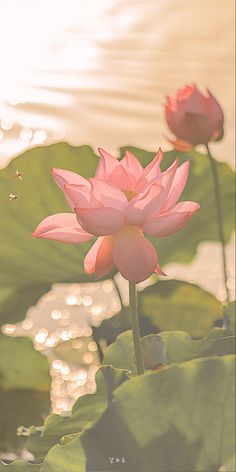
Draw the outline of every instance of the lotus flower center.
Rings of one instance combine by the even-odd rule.
[[[129,201],[138,194],[136,193],[138,192],[128,190],[124,190],[123,192],[125,195],[128,201]]]

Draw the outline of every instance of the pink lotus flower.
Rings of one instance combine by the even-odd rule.
[[[195,85],[189,85],[179,90],[175,97],[167,96],[167,103],[165,109],[167,122],[170,129],[177,139],[189,143],[193,146],[200,144],[206,144],[210,141],[217,141],[223,138],[223,124],[224,118],[223,111],[219,103],[209,91],[206,96],[201,93]]]
[[[50,216],[43,220],[36,229],[32,236],[69,243],[81,243],[89,240],[94,237],[99,237],[85,257],[84,264],[86,273],[91,274],[96,273],[96,277],[102,277],[116,267],[126,279],[135,283],[143,281],[154,272],[165,276],[159,265],[156,250],[149,240],[145,238],[144,233],[159,237],[167,236],[179,230],[199,208],[199,203],[187,201],[177,203],[187,181],[189,169],[189,162],[184,163],[178,168],[178,159],[163,173],[160,169],[160,163],[163,156],[160,149],[151,163],[144,169],[138,160],[131,152],[127,151],[124,157],[120,162],[105,151],[100,149],[101,156],[96,173],[95,178],[86,179],[71,171],[60,169],[53,169],[52,173],[55,180],[64,193],[68,203],[75,213],[63,213]]]

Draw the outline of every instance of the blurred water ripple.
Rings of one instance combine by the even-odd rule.
[[[201,87],[209,87],[220,99],[226,114],[226,135],[224,141],[214,147],[218,157],[233,164],[234,124],[234,0],[216,0],[213,5],[211,0],[155,0],[151,1],[87,0],[52,1],[1,0],[0,7],[1,73],[0,78],[0,165],[4,165],[14,155],[30,146],[64,140],[77,145],[90,144],[96,149],[98,145],[115,152],[120,146],[130,144],[153,151],[159,144],[168,149],[166,138],[168,134],[163,117],[163,105],[166,95],[185,83],[196,81]]]

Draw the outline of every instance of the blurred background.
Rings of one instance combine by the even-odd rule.
[[[228,0],[130,0],[86,0],[0,0],[0,34],[1,56],[0,91],[0,166],[4,167],[16,156],[29,147],[63,141],[76,145],[89,144],[95,151],[100,146],[117,155],[121,146],[132,145],[152,152],[160,146],[166,151],[170,146],[167,139],[170,135],[165,123],[163,108],[166,96],[185,84],[195,82],[202,89],[209,88],[220,101],[225,112],[225,136],[222,142],[212,145],[212,151],[216,158],[234,166],[234,0]],[[18,326],[5,324],[3,332],[11,336],[22,334],[32,337],[38,350],[46,353],[52,363],[52,375],[53,379],[51,396],[53,411],[67,413],[78,395],[94,391],[94,375],[98,361],[97,347],[92,338],[91,322],[98,326],[102,319],[119,310],[119,298],[112,281],[97,284],[57,286],[29,311],[25,321]],[[199,246],[197,256],[190,265],[170,264],[165,269],[169,277],[195,282],[215,295],[220,301],[225,298],[221,267],[220,248],[218,243],[204,243]],[[235,284],[234,259],[234,243],[232,239],[227,247],[229,274],[228,285],[232,297]],[[117,283],[127,302],[126,285],[118,275]],[[63,342],[68,343],[63,351],[60,346]],[[72,340],[81,336],[81,342]],[[72,351],[75,358],[71,362]],[[206,278],[206,266],[209,270]]]

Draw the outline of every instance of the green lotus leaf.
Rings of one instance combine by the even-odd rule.
[[[110,365],[114,368],[122,369],[126,368],[131,376],[137,374],[137,370],[135,360],[132,332],[133,331],[126,331],[118,336],[115,342],[108,346],[104,353],[104,357],[103,362],[104,365]]]
[[[19,453],[25,448],[26,438],[23,436],[17,436],[17,428],[23,425],[29,427],[34,422],[41,423],[43,416],[48,414],[50,406],[50,382],[49,365],[46,357],[34,350],[33,344],[30,339],[22,337],[10,337],[0,334],[0,415],[1,419],[0,426],[0,448],[2,453],[9,450],[13,450]],[[14,465],[14,470],[24,470],[22,464]],[[31,465],[27,466],[30,470]]]
[[[161,345],[162,349],[156,351],[156,359],[153,359],[153,367],[164,364],[169,365],[175,363],[181,363],[196,358],[214,356],[222,356],[235,353],[235,339],[229,328],[227,329],[215,328],[210,331],[206,337],[200,340],[195,340],[190,337],[188,333],[182,331],[164,332],[157,334],[151,334],[142,338],[142,349],[146,348],[147,341],[157,341],[161,340]],[[125,364],[131,376],[136,375],[136,369],[133,342],[132,331],[126,331],[118,336],[115,342],[113,343],[105,350],[103,363],[117,369],[123,369]]]
[[[24,337],[11,337],[1,334],[0,335],[0,388],[4,390],[35,390],[44,392],[48,392],[50,389],[50,384],[51,380],[49,372],[49,365],[46,357],[34,349],[32,341],[28,338]]]
[[[65,445],[55,445],[48,453],[40,470],[40,472],[86,472],[86,457],[78,435],[77,437]]]
[[[146,317],[151,323],[155,327],[160,331],[183,330],[187,332],[193,337],[198,338],[205,336],[218,320],[222,319],[222,306],[218,300],[212,295],[194,284],[175,280],[158,282],[139,293],[139,307],[140,313]]]
[[[177,472],[195,472],[216,471],[227,459],[233,455],[235,446],[234,427],[234,356],[229,356],[203,358],[180,364],[175,364],[157,371],[134,377],[116,389],[114,393],[114,400],[110,406],[97,422],[81,434],[80,439],[85,451],[87,459],[87,468],[90,472],[112,470],[111,459],[119,461],[115,465],[116,471],[142,472],[146,470],[150,472]]]
[[[17,455],[21,456],[26,447],[27,439],[27,429],[32,423],[37,424],[41,424],[43,419],[50,411],[50,397],[49,393],[29,390],[10,390],[4,391],[0,389],[0,451],[1,449],[0,457],[3,461],[6,457],[5,452],[14,451]]]
[[[201,338],[207,335],[210,329],[214,327],[215,323],[222,323],[223,316],[221,303],[212,295],[194,284],[176,280],[170,280],[168,281],[160,281],[138,293],[138,307],[141,335],[145,335],[162,331],[182,330],[188,333],[195,338]],[[131,328],[129,308],[123,306],[121,312],[102,322],[101,326],[94,328],[94,336],[97,341],[103,337],[109,344],[114,341],[119,334],[124,331]],[[233,305],[229,310],[233,311]]]

